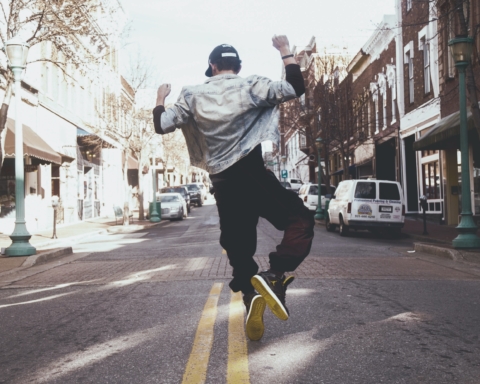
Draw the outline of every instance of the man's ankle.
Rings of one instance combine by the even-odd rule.
[[[271,268],[266,272],[272,273],[278,278],[280,279],[284,277],[284,273],[286,272],[278,270],[276,270]]]

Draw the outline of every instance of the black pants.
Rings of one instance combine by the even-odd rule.
[[[272,172],[266,169],[264,165],[260,145],[247,156],[226,170],[210,176],[214,187],[215,195],[220,221],[221,236],[220,243],[227,253],[230,264],[233,268],[233,277],[229,287],[235,292],[242,291],[244,294],[253,290],[250,280],[258,271],[258,266],[253,257],[256,251],[257,243],[257,226],[259,217],[265,218],[279,230],[285,231],[282,242],[276,247],[276,251],[269,253],[270,268],[279,271],[294,271],[310,252],[313,236],[314,219],[312,214],[305,206],[297,194],[284,188]]]

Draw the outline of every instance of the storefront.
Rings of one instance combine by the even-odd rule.
[[[461,169],[460,142],[460,118],[458,112],[442,119],[416,141],[413,145],[414,150],[418,151],[421,160],[423,189],[428,199],[430,212],[432,207],[435,211],[443,208],[445,222],[450,225],[458,225],[461,211]],[[480,143],[471,114],[469,112],[467,120],[469,139],[470,179],[472,190],[471,196],[472,202],[472,210],[477,222],[480,216]]]
[[[24,163],[25,191],[25,217],[29,230],[35,230],[50,227],[53,223],[53,215],[49,214],[51,210],[51,199],[54,182],[52,178],[52,170],[61,166],[63,157],[53,149],[36,133],[28,125],[23,125],[23,148],[25,159]],[[15,189],[16,180],[15,171],[15,121],[9,118],[6,125],[5,150],[5,157],[0,175],[0,217],[2,230],[7,232],[13,229],[16,202]]]

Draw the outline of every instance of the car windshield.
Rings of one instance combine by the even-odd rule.
[[[179,193],[183,195],[185,194],[185,191],[181,188],[172,187],[168,187],[166,188],[162,188],[161,191],[163,193]]]
[[[200,189],[195,185],[187,185],[188,190],[191,191],[197,191]]]
[[[179,200],[178,196],[168,195],[161,195],[160,198],[161,202],[179,202]]]

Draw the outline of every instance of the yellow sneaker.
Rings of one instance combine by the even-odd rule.
[[[246,333],[248,338],[253,341],[256,341],[261,339],[264,333],[263,315],[266,307],[266,303],[262,296],[257,294],[252,299],[248,308],[246,323]]]

